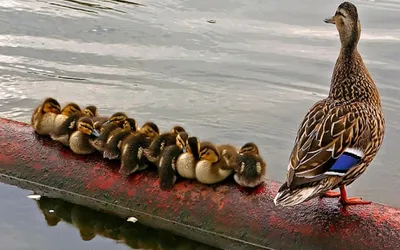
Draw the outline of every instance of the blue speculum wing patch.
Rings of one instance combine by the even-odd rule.
[[[339,157],[329,170],[329,171],[341,173],[345,173],[350,169],[355,166],[359,163],[361,159],[359,156],[349,153],[345,152]]]

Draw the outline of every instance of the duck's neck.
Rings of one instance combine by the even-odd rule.
[[[360,54],[357,49],[357,42],[349,46],[342,46],[340,53],[336,62],[332,76],[330,92],[329,97],[335,100],[340,101],[361,102],[372,103],[380,106],[380,98],[375,84],[366,67]]]

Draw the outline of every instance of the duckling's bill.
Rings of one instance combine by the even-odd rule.
[[[95,129],[93,129],[91,133],[91,135],[96,136],[94,137],[99,137],[100,135],[99,131],[98,131]]]

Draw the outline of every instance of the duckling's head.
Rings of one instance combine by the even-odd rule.
[[[77,130],[84,134],[97,137],[101,135],[100,134],[95,128],[94,130],[94,125],[92,121],[89,117],[83,117],[79,119],[77,123]]]
[[[258,147],[255,143],[249,142],[245,144],[240,148],[239,153],[240,154],[246,153],[254,155],[259,155],[259,151]]]
[[[62,109],[61,114],[68,116],[76,115],[77,114],[81,113],[81,109],[79,105],[75,103],[71,102],[72,103],[69,103]]]
[[[153,138],[160,134],[159,128],[158,127],[155,123],[151,122],[146,122],[140,129],[140,133],[144,134],[148,137]]]
[[[127,130],[133,131],[137,131],[138,129],[138,125],[136,120],[132,118],[127,118],[124,122],[123,124],[123,128]]]
[[[128,117],[124,112],[117,112],[113,114],[103,125],[106,125],[110,123],[119,124],[123,123]]]
[[[191,153],[194,157],[195,159],[199,159],[200,157],[200,140],[196,137],[189,137],[187,140],[186,145],[187,143],[187,151]]]
[[[186,132],[181,132],[177,134],[176,139],[176,145],[184,152],[186,152],[187,146],[186,141],[187,143],[188,135]]]
[[[357,9],[355,5],[349,2],[343,2],[338,7],[334,16],[330,18],[325,19],[324,22],[328,23],[335,24],[339,33],[341,42],[342,43],[342,47],[346,47],[353,46],[357,44],[360,37],[361,30],[361,26],[358,17],[358,13]]]
[[[216,148],[212,143],[207,141],[204,141],[200,143],[200,158],[204,160],[206,160],[212,163],[215,163],[219,161],[220,157],[220,156],[217,149]]]
[[[91,105],[87,106],[83,111],[83,114],[90,117],[98,117],[98,112],[97,107],[93,105]]]
[[[175,126],[171,129],[170,133],[178,135],[176,134],[179,134],[181,132],[186,132],[184,128],[181,126]]]
[[[59,102],[53,98],[46,98],[43,103],[42,106],[42,112],[47,113],[51,113],[60,114],[61,112],[61,108]]]

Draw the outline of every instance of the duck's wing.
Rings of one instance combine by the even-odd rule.
[[[366,109],[362,103],[355,103],[347,105],[331,102],[325,99],[314,104],[301,123],[297,136],[294,147],[290,156],[286,181],[287,188],[292,189],[300,185],[314,183],[328,176],[343,176],[351,168],[357,165],[364,155],[364,150],[363,145],[360,145],[359,140],[365,138],[369,133],[366,123]]]

